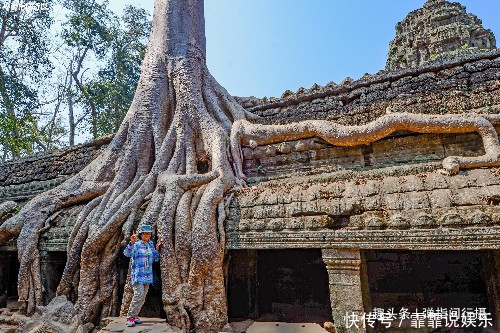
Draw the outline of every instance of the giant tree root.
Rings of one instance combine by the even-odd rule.
[[[231,135],[231,152],[237,168],[236,173],[238,177],[245,178],[242,168],[242,159],[241,144],[254,148],[259,145],[263,145],[292,140],[314,137],[320,138],[333,145],[340,146],[353,146],[367,144],[382,139],[399,130],[406,130],[419,133],[464,133],[477,132],[482,136],[485,154],[477,157],[470,157],[448,156],[443,161],[443,167],[450,175],[458,172],[460,168],[471,168],[487,166],[500,166],[500,147],[496,130],[490,121],[497,121],[500,117],[495,115],[461,114],[439,115],[431,115],[408,113],[392,113],[381,117],[365,125],[347,126],[324,120],[309,120],[281,125],[268,125],[254,124],[246,120],[239,120],[234,123]]]
[[[120,245],[137,226],[134,222],[137,211],[145,202],[150,201],[139,224],[152,224],[162,242],[161,256],[162,300],[171,325],[181,327],[184,331],[219,332],[227,323],[223,267],[225,237],[223,223],[228,200],[224,201],[225,194],[238,182],[230,162],[229,137],[231,125],[235,120],[245,118],[247,113],[210,75],[202,58],[195,56],[166,62],[156,54],[148,53],[138,89],[130,111],[117,134],[104,153],[78,174],[59,186],[36,197],[17,214],[0,227],[2,242],[19,235],[18,245],[21,264],[18,283],[21,312],[32,315],[41,302],[40,268],[38,250],[39,235],[60,210],[71,205],[85,203],[76,220],[68,241],[68,258],[56,295],[67,295],[74,303],[82,322],[98,324],[103,317],[117,314],[119,307],[116,259],[122,250]],[[197,166],[204,162],[208,167],[208,172],[200,173]]]

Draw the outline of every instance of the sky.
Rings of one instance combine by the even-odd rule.
[[[422,7],[426,0],[205,0],[205,12],[207,47],[207,65],[213,76],[234,96],[279,97],[287,89],[295,91],[300,87],[310,88],[314,83],[324,85],[331,81],[339,83],[347,76],[356,79],[367,73],[375,73],[384,68],[389,44],[395,35],[395,25],[411,11]],[[484,27],[493,31],[500,45],[500,22],[499,18],[500,0],[460,0],[460,4],[467,6],[467,11],[476,15],[483,21]],[[111,9],[119,14],[126,5],[141,6],[152,13],[154,0],[109,0]]]

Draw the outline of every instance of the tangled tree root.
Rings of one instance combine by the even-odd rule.
[[[150,138],[151,150],[131,153],[129,138],[136,138],[137,132],[127,133],[127,139],[120,142],[125,145],[125,158],[116,157],[115,162],[107,158],[98,159],[89,165],[84,172],[56,188],[36,197],[27,207],[44,207],[37,219],[26,221],[29,212],[24,209],[0,227],[0,236],[6,238],[15,233],[18,224],[22,225],[21,235],[25,232],[26,238],[19,242],[21,265],[19,276],[20,300],[24,302],[21,312],[31,315],[41,299],[39,257],[37,250],[39,234],[48,228],[61,208],[86,200],[87,204],[80,212],[68,241],[68,258],[62,279],[57,291],[57,295],[73,295],[82,323],[98,323],[102,317],[117,315],[119,304],[116,259],[121,249],[118,245],[130,235],[136,214],[142,204],[149,202],[140,222],[153,225],[164,245],[161,250],[162,301],[170,323],[187,331],[211,332],[220,331],[227,323],[223,267],[225,237],[223,224],[231,197],[225,194],[234,186],[239,184],[238,177],[244,178],[241,161],[241,144],[254,148],[259,145],[311,137],[319,137],[332,144],[342,146],[365,144],[378,140],[398,130],[409,130],[421,133],[457,133],[478,132],[483,140],[485,154],[478,157],[447,157],[443,162],[444,168],[451,174],[462,168],[482,166],[499,166],[500,148],[495,128],[484,115],[446,115],[390,114],[368,124],[359,126],[343,126],[331,122],[313,120],[283,125],[259,125],[250,123],[241,109],[231,104],[224,109],[210,109],[205,86],[196,91],[204,91],[195,105],[188,105],[197,98],[178,101],[175,110],[189,110],[189,114],[178,111],[165,112],[174,115],[168,131],[161,136],[161,146],[153,148],[154,139]],[[130,288],[126,288],[121,309],[123,315],[131,301]],[[228,129],[224,128],[224,120],[211,116],[216,111],[232,124],[230,139]],[[202,174],[197,171],[199,161],[207,161],[210,171]],[[204,86],[211,80],[209,74],[201,67]],[[103,156],[111,156],[117,147],[112,144]],[[110,165],[102,166],[103,160],[119,166],[110,172]],[[119,132],[115,143],[126,137]],[[96,179],[85,179],[84,175],[97,175]],[[229,141],[233,160],[231,165],[229,155]],[[104,170],[115,178],[103,177]],[[194,116],[190,121],[181,121]],[[184,88],[184,83],[176,83]],[[177,73],[183,73],[182,67]]]
[[[13,213],[17,207],[17,205],[15,202],[11,201],[7,201],[0,203],[0,221],[6,216],[9,214]]]
[[[350,146],[369,143],[402,129],[422,133],[455,133],[478,132],[482,137],[486,154],[478,157],[448,157],[443,162],[445,169],[452,174],[460,168],[499,165],[500,148],[495,130],[487,118],[477,115],[456,115],[436,116],[409,114],[390,114],[363,126],[343,126],[327,121],[312,120],[282,125],[259,125],[249,122],[254,116],[244,110],[210,74],[206,68],[203,11],[203,0],[156,0],[152,31],[137,89],[130,109],[114,138],[101,154],[81,171],[57,187],[38,195],[0,226],[0,245],[16,236],[20,265],[18,283],[20,311],[32,316],[42,300],[38,245],[39,237],[61,210],[76,205],[84,205],[77,217],[68,241],[68,258],[57,292],[58,296],[67,296],[75,306],[79,323],[98,325],[103,317],[119,315],[117,258],[136,224],[137,213],[144,204],[145,212],[138,223],[152,225],[162,243],[160,258],[163,306],[170,324],[186,331],[218,332],[228,327],[227,308],[224,281],[223,261],[225,250],[224,221],[232,187],[244,186],[242,164],[241,145],[255,146],[315,136],[335,145]],[[131,289],[126,287],[121,312],[128,307]]]

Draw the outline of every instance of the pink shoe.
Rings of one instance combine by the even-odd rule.
[[[135,319],[133,318],[129,318],[128,317],[126,326],[129,327],[134,327],[135,325]]]
[[[142,323],[139,317],[135,317],[134,320],[135,324],[141,324]]]

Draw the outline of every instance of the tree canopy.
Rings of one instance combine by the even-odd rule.
[[[149,15],[145,10],[127,5],[121,17],[109,10],[107,0],[36,0],[25,4],[11,0],[0,7],[0,152],[3,161],[32,153],[75,144],[75,138],[92,138],[116,132],[131,102],[138,79],[151,23]],[[56,21],[55,16],[60,17],[64,13],[62,22]]]

